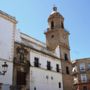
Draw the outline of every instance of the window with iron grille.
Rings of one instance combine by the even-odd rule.
[[[51,70],[51,62],[49,61],[47,61],[47,70]]]
[[[35,67],[39,67],[40,66],[39,63],[39,58],[35,57],[34,60],[34,65]]]
[[[59,72],[60,72],[59,65],[60,64],[56,64],[56,71]]]
[[[85,63],[81,63],[80,66],[80,70],[81,72],[85,71]]]

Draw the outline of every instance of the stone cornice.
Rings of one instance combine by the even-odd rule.
[[[0,10],[0,17],[2,17],[16,24],[17,22],[15,18],[15,17],[12,16]]]
[[[8,62],[12,62],[10,63],[14,62],[3,58],[0,58],[0,61]]]
[[[59,60],[61,59],[59,58],[55,55],[49,52],[44,51],[43,49],[41,50],[38,49],[33,47],[34,46],[28,45],[27,45],[24,43],[14,42],[17,44],[18,44],[22,45],[31,49],[45,54],[55,58]]]

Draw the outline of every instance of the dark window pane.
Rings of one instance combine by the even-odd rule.
[[[69,71],[69,67],[66,67],[66,74],[70,74]]]
[[[63,22],[61,22],[61,28],[64,28]]]
[[[36,87],[34,87],[34,90],[36,90]]]
[[[67,62],[68,58],[67,54],[64,54],[64,58]]]
[[[59,64],[56,64],[56,71],[59,72]]]
[[[39,67],[39,58],[35,57],[34,60],[34,65],[35,67]]]
[[[87,90],[87,86],[83,86],[83,90]]]
[[[51,64],[48,60],[47,63],[47,70],[51,70]]]
[[[51,35],[51,38],[54,38],[54,35]]]
[[[59,84],[59,88],[61,88],[61,83],[59,81],[58,86]]]
[[[52,20],[51,25],[51,29],[55,28],[54,27],[54,22]]]

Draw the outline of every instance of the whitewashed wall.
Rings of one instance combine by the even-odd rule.
[[[0,17],[0,58],[7,59],[5,60],[10,60],[11,61],[13,56],[12,53],[13,55],[12,50],[14,49],[13,45],[14,47],[14,34],[13,36],[14,32],[14,27],[13,23],[8,20],[4,19],[5,18]]]
[[[5,84],[12,85],[12,77],[13,79],[12,75],[13,71],[13,66],[12,62],[7,62],[8,66],[7,71],[5,75],[0,75],[0,83]],[[2,71],[2,67],[1,67],[4,62],[5,61],[0,61],[0,71]]]
[[[15,41],[17,42],[21,42],[21,34],[19,30],[17,28],[15,31]]]
[[[59,68],[61,69],[61,64],[60,60],[57,59],[41,53],[34,51],[31,50],[30,53],[30,61],[32,66],[34,66],[34,57],[38,57],[39,59],[39,63],[41,64],[40,68],[35,67],[31,67],[30,70],[30,90],[34,90],[34,87],[36,87],[36,90],[63,90],[62,75],[59,71],[59,73],[56,72],[56,64],[59,64]],[[50,61],[51,63],[52,70],[50,71],[51,70],[47,70],[47,61]],[[59,81],[61,84],[61,88],[59,88],[59,84],[58,86]],[[45,77],[48,76],[48,79]],[[50,78],[53,77],[53,80]]]
[[[30,90],[34,90],[34,87],[36,87],[36,90],[63,90],[62,80],[62,76],[58,73],[52,72],[53,71],[48,71],[36,68],[32,67],[30,71],[31,75],[30,73]],[[60,89],[58,83],[61,82],[61,87]],[[53,80],[50,78],[53,77]],[[48,75],[48,79],[46,78]]]
[[[10,19],[7,19],[8,17],[9,16],[2,17],[4,16],[0,15],[0,72],[2,72],[2,67],[1,67],[4,62],[7,62],[8,66],[8,67],[7,71],[5,75],[0,75],[0,83],[2,83],[4,87],[4,85],[12,85],[13,75],[13,62],[14,48],[14,42],[15,28],[15,23],[14,23],[8,20]],[[5,17],[6,17],[7,17],[6,19]]]
[[[30,61],[31,65],[34,65],[34,57],[38,57],[39,59],[39,63],[40,63],[42,68],[46,69],[47,67],[46,68],[47,64],[47,61],[50,61],[51,62],[52,70],[56,71],[56,64],[59,64],[60,70],[61,68],[61,61],[55,58],[41,53],[34,51],[30,51]]]

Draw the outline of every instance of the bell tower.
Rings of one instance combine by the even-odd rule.
[[[63,87],[64,89],[62,90],[67,90],[68,87],[68,90],[72,90],[72,82],[73,84],[72,80],[71,73],[72,66],[70,60],[70,54],[69,39],[69,32],[65,29],[64,24],[64,18],[57,10],[57,6],[56,8],[54,5],[53,10],[49,17],[48,18],[48,27],[46,32],[45,33],[46,37],[46,41],[47,49],[49,49],[49,50],[54,52],[57,47],[58,46],[59,46],[60,58],[62,67],[63,77]]]
[[[70,53],[69,42],[69,38],[68,40],[69,36],[69,33],[66,29],[65,31],[64,24],[64,18],[57,10],[57,6],[56,8],[54,5],[53,10],[51,14],[48,18],[48,27],[46,33],[45,31],[46,39],[46,44],[48,49],[52,51],[54,51],[59,44],[60,50],[60,55],[61,53],[60,57],[63,59],[65,58],[65,54],[66,56],[70,61]]]

